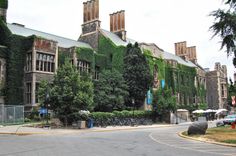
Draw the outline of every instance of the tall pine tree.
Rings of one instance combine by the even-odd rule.
[[[130,45],[132,44],[127,45],[127,51],[124,60],[124,75],[123,75],[127,85],[128,85],[129,97],[128,101],[130,104],[133,99],[136,107],[139,107],[143,105],[147,91],[148,91],[152,84],[152,81],[150,71],[147,60],[146,59],[138,45],[138,43],[135,43],[135,45]]]

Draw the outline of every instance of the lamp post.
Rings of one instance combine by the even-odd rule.
[[[46,115],[46,125],[49,125],[48,120],[49,115],[48,111],[49,99],[50,98],[49,93],[49,87],[47,87],[45,97],[45,101]]]
[[[134,114],[135,102],[134,98],[132,98],[133,111],[133,117],[132,121],[131,126],[134,126]]]
[[[134,117],[134,113],[135,105],[135,101],[136,100],[132,99],[133,111],[133,119]]]

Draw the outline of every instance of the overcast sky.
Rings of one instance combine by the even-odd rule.
[[[198,63],[203,67],[213,69],[216,62],[227,65],[228,71],[228,76],[233,78],[233,74],[235,70],[232,64],[232,58],[227,56],[225,52],[220,50],[220,39],[211,39],[213,33],[208,30],[215,18],[209,16],[210,12],[217,9],[223,5],[221,0],[100,0],[100,12],[101,28],[109,30],[109,14],[121,10],[125,10],[127,36],[139,42],[155,43],[161,48],[169,52],[174,53],[174,43],[181,41],[187,41],[188,46],[197,46],[197,51]],[[82,3],[86,0],[9,0],[8,16],[7,19],[9,23],[17,22],[26,26],[26,27],[77,40],[81,32],[81,28],[83,12],[83,7]]]

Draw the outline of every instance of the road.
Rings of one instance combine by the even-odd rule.
[[[184,139],[179,137],[176,133],[187,129],[187,125],[176,125],[168,127],[127,130],[116,130],[112,131],[86,132],[86,131],[75,133],[58,134],[42,135],[14,136],[16,135],[0,135],[0,156],[236,156],[236,147],[227,147]]]

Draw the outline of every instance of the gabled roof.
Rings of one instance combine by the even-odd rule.
[[[137,41],[128,38],[127,37],[126,42],[121,39],[120,37],[113,33],[109,31],[102,29],[100,29],[100,31],[104,36],[108,38],[117,46],[126,46],[130,43],[133,44]]]
[[[165,51],[156,45],[157,44],[151,43],[140,43],[140,45],[143,45],[149,47],[153,47],[156,49],[153,51],[152,52],[153,57],[160,58],[160,57],[164,59],[165,60],[174,60],[178,62],[180,64],[191,67],[198,67],[195,64],[190,61],[187,61],[178,56],[175,55],[171,53]],[[151,50],[150,48],[149,50]]]
[[[175,55],[171,53],[167,52],[164,51],[162,55],[163,57],[163,59],[170,60],[174,60],[178,62],[180,64],[191,67],[197,67],[195,64],[190,61],[187,61],[178,56]]]
[[[12,24],[7,24],[8,27],[12,33],[18,35],[27,37],[30,36],[34,35],[47,39],[51,40],[56,41],[58,42],[58,46],[61,47],[66,48],[75,47],[73,46],[77,47],[92,48],[89,44],[82,42],[66,38],[51,34],[35,30],[23,27],[23,26]]]

